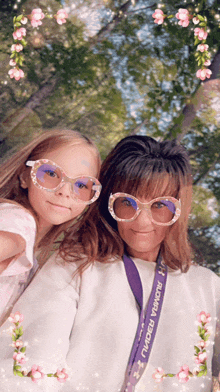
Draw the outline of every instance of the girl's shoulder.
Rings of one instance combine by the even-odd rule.
[[[2,230],[2,225],[7,225],[16,226],[20,223],[21,227],[26,226],[37,229],[36,228],[36,222],[34,217],[31,213],[31,212],[19,204],[17,203],[2,199],[0,199],[0,230]]]
[[[13,203],[6,201],[4,202],[0,202],[0,231],[7,232],[20,235],[25,241],[26,245],[25,253],[27,258],[32,264],[33,260],[33,250],[35,242],[36,233],[37,229],[36,222],[33,216],[28,210],[21,206],[17,203]]]

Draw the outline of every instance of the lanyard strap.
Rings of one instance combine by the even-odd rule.
[[[123,392],[133,392],[135,386],[140,379],[146,367],[148,361],[155,337],[163,302],[167,277],[167,267],[163,261],[160,252],[156,261],[156,270],[152,289],[146,310],[143,309],[143,290],[141,280],[136,266],[132,259],[124,254],[123,259],[127,277],[129,284],[141,311],[136,335],[129,360],[126,372],[125,382],[122,389]]]

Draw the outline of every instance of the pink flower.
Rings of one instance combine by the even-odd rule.
[[[29,17],[30,17],[31,23],[32,26],[35,27],[39,27],[37,26],[42,25],[42,21],[41,21],[45,16],[40,8],[36,9],[33,9]]]
[[[204,328],[205,332],[210,335],[212,334],[212,326],[209,326],[205,325]],[[210,70],[206,70],[209,71],[212,73]],[[209,75],[208,79],[210,77]]]
[[[210,77],[212,73],[212,71],[206,68],[202,68],[204,69],[200,69],[196,72],[196,76],[202,80],[205,80],[206,78],[210,78]],[[206,332],[208,332],[208,329],[206,329]]]
[[[179,373],[177,373],[176,377],[178,378],[179,382],[184,383],[186,383],[189,379],[189,367],[187,365],[183,365],[180,369]]]
[[[196,345],[201,349],[203,349],[208,346],[209,342],[207,341],[202,340]]]
[[[198,17],[194,17],[193,19],[193,23],[196,24],[200,23],[200,21]]]
[[[24,77],[24,73],[23,70],[22,70],[18,68],[13,68],[9,70],[8,73],[9,74],[11,79],[14,78],[16,79],[14,80],[18,80],[17,81]],[[14,322],[16,323],[18,321],[11,321]],[[10,321],[12,320],[8,320]]]
[[[162,24],[165,18],[165,16],[162,10],[160,9],[156,9],[154,15],[153,13],[152,17],[155,18],[154,23],[156,23],[160,25],[161,24]]]
[[[57,18],[57,23],[61,25],[64,23],[66,23],[66,19],[68,18],[68,14],[67,13],[64,9],[60,9],[55,16],[56,20]]]
[[[23,28],[20,28],[16,30],[13,32],[13,36],[14,40],[22,40],[25,35],[26,37],[26,29],[22,27]]]
[[[68,378],[68,374],[66,373],[66,369],[63,368],[62,370],[57,369],[57,372],[54,374],[57,376],[57,380],[61,383],[67,382],[66,381]]]
[[[195,376],[197,376],[200,371],[200,367],[198,365],[193,369],[192,374]]]
[[[198,316],[197,314],[197,321],[198,319],[199,323],[201,323],[205,324],[210,322],[211,321],[211,317],[210,314],[207,313],[207,314],[203,311],[202,310]]]
[[[155,373],[151,376],[154,378],[155,382],[160,383],[163,379],[165,375],[165,374],[164,370],[160,367],[159,366],[156,370],[155,368]]]
[[[23,346],[23,342],[22,341],[18,339],[19,340],[17,340],[11,343],[13,344],[10,346],[17,348],[18,349],[22,347]]]
[[[15,60],[11,59],[9,63],[9,65],[14,67],[15,65],[16,67],[16,63]]]
[[[27,22],[27,18],[25,17],[24,16],[21,20],[22,25],[23,24],[26,24]]]
[[[14,333],[16,329],[16,327],[12,326],[10,326],[6,331],[8,335],[12,336]]]
[[[197,28],[199,27],[195,28],[194,33],[195,36],[197,36],[199,40],[203,40],[203,39],[205,40],[207,38],[208,34],[203,28]]]
[[[14,51],[19,52],[23,50],[23,46],[20,44],[13,44],[11,47],[11,51]]]
[[[22,366],[21,371],[26,377],[28,373],[28,369],[23,367]]]
[[[207,354],[206,352],[202,352],[198,354],[199,355],[195,357],[195,363],[198,364],[204,363],[207,359]]]
[[[17,312],[14,314],[11,313],[8,319],[9,321],[15,323],[22,322],[24,318],[24,316],[18,312]]]
[[[181,7],[178,11],[178,13],[176,15],[177,19],[179,19],[179,20],[178,24],[184,27],[187,27],[189,25],[190,17],[189,11],[187,9],[183,9]]]
[[[27,360],[25,356],[25,353],[20,352],[16,353],[18,352],[14,352],[13,357],[14,360],[19,363],[22,364],[26,363]]]
[[[42,367],[35,365],[33,365],[31,369],[31,375],[30,375],[32,379],[33,382],[36,383],[41,379],[43,379],[45,375],[42,371]]]
[[[197,46],[197,50],[201,52],[207,51],[209,47],[207,44],[200,44]]]
[[[211,62],[208,58],[204,63],[205,66],[207,66],[211,65]]]

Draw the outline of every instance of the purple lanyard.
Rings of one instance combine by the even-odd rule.
[[[136,335],[127,367],[125,381],[121,390],[121,392],[130,392],[134,391],[135,386],[140,379],[147,365],[155,336],[162,307],[167,277],[167,266],[162,260],[160,252],[155,263],[157,263],[154,281],[148,304],[146,310],[143,309],[143,290],[141,280],[136,266],[132,259],[124,254],[123,259],[128,281],[137,302],[141,310],[139,322]]]

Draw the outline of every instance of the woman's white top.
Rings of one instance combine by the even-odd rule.
[[[36,259],[34,257],[33,253],[36,231],[36,222],[32,215],[22,208],[15,204],[7,203],[0,203],[0,231],[8,232],[18,234],[26,241],[25,251],[17,258],[15,257],[8,266],[0,275],[0,325],[9,314],[11,309],[16,301],[29,283],[38,267]]]
[[[98,262],[91,266],[80,276],[72,277],[78,265],[74,263],[65,263],[53,255],[41,270],[14,307],[14,312],[19,310],[24,316],[23,326],[24,330],[23,341],[28,341],[27,352],[28,361],[25,365],[29,372],[33,364],[43,366],[44,371],[49,373],[56,372],[57,368],[66,368],[70,378],[65,384],[60,384],[56,379],[48,378],[35,384],[28,378],[21,378],[12,374],[13,360],[13,348],[9,346],[11,342],[10,336],[6,333],[9,323],[5,323],[0,330],[0,369],[1,373],[0,390],[13,392],[52,391],[61,390],[67,392],[117,392],[121,390],[128,361],[137,328],[139,317],[139,309],[129,285],[122,259],[105,264]],[[169,270],[163,305],[156,335],[148,365],[142,377],[135,388],[135,392],[211,392],[211,374],[217,375],[220,368],[220,337],[219,330],[220,306],[220,278],[208,269],[192,265],[187,273]],[[165,379],[161,384],[156,384],[152,377],[155,369],[161,367],[168,373],[178,373],[181,366],[186,365],[192,370],[196,367],[194,359],[194,347],[200,339],[197,333],[198,324],[197,316],[202,310],[211,315],[211,330],[210,343],[207,348],[208,358],[208,375],[199,378],[193,377],[185,384],[181,384],[176,377]],[[155,263],[133,258],[139,271],[143,287],[145,304],[147,304],[152,287],[155,273]],[[214,347],[216,352],[212,370],[211,365]]]

